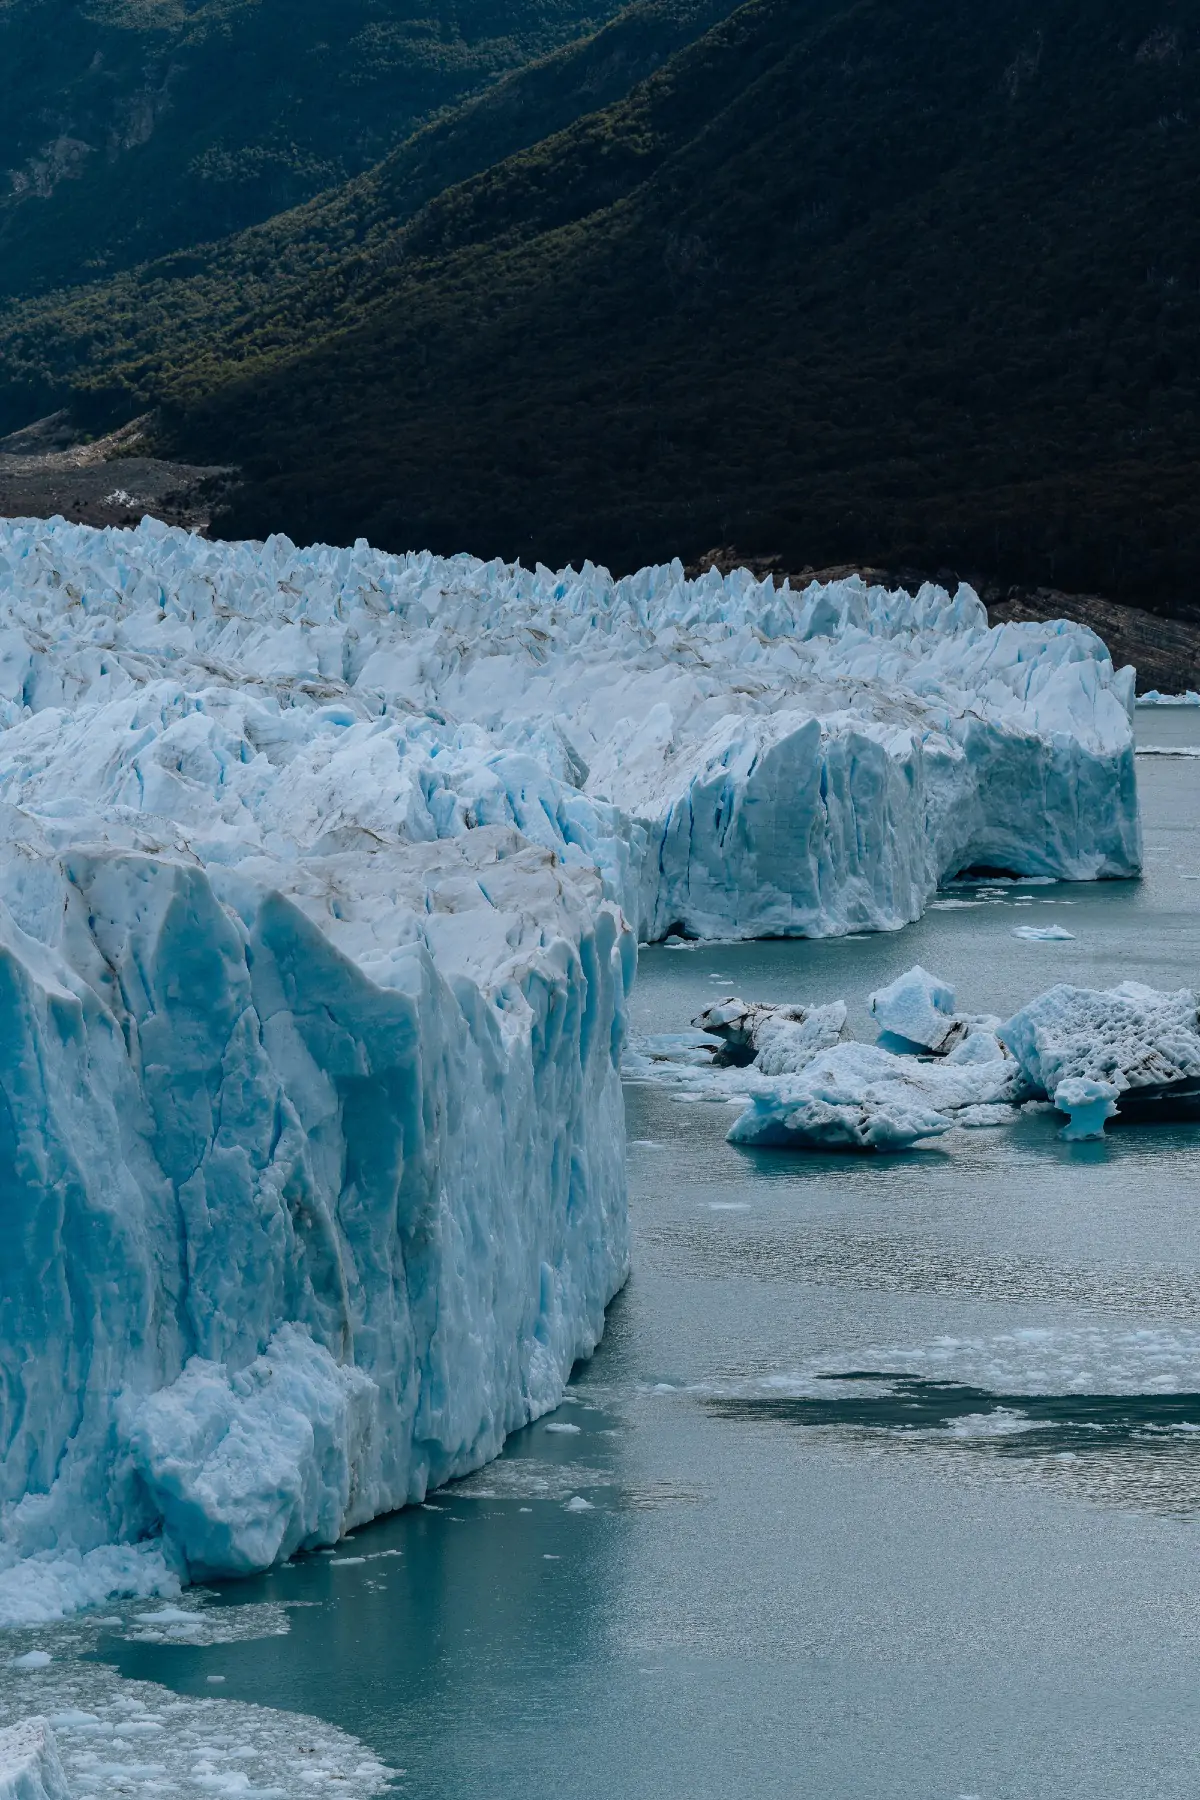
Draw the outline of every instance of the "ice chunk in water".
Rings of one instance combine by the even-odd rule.
[[[955,1024],[955,993],[953,988],[916,964],[886,987],[870,994],[869,1005],[881,1032],[931,1050],[940,1049]]]
[[[1190,989],[1165,994],[1135,982],[1124,982],[1110,990],[1091,990],[1060,983],[1036,998],[1001,1026],[999,1035],[1018,1058],[1031,1084],[1040,1092],[1052,1096],[1064,1080],[1078,1077],[1112,1084],[1120,1094],[1130,1089],[1164,1089],[1200,1081],[1200,1029],[1196,996]]]
[[[0,1800],[73,1800],[59,1754],[53,1730],[45,1718],[33,1717],[0,1731]]]
[[[1106,1121],[1117,1114],[1116,1102],[1121,1091],[1115,1084],[1083,1077],[1072,1077],[1059,1082],[1054,1093],[1054,1105],[1059,1111],[1069,1114],[1069,1121],[1060,1134],[1066,1141],[1083,1141],[1103,1138]]]
[[[1018,1071],[1012,1058],[965,1065],[925,1062],[875,1046],[846,1042],[811,1059],[800,1074],[781,1077],[751,1090],[747,1106],[728,1133],[729,1141],[749,1146],[894,1151],[943,1134],[959,1122],[972,1125],[997,1124],[1005,1115],[991,1109],[1010,1101]]]

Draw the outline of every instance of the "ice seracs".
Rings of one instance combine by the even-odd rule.
[[[890,929],[916,917],[943,877],[973,865],[1079,878],[1132,873],[1140,862],[1128,671],[1115,672],[1098,638],[1069,625],[989,627],[972,591],[893,593],[855,581],[780,593],[745,574],[687,582],[678,563],[614,582],[607,574],[290,544],[215,544],[148,522],[132,533],[0,520],[0,1218],[9,1252],[0,1271],[0,1605],[26,1617],[118,1591],[166,1592],[181,1578],[254,1569],[411,1499],[497,1453],[507,1433],[555,1405],[574,1359],[591,1351],[628,1262],[619,1066],[637,939]],[[760,1019],[748,1030],[761,1081],[808,1081],[814,1053],[851,1063],[838,1008]],[[939,1110],[927,1076],[904,1072],[896,1105]]]
[[[619,1060],[634,940],[593,870],[576,869],[502,825],[411,846],[353,838],[288,858],[259,848],[205,864],[167,819],[128,821],[117,811],[66,820],[11,810],[0,872],[0,976],[4,1007],[0,1206],[11,1255],[4,1264],[4,1557],[40,1583],[43,1552],[80,1551],[80,1597],[101,1598],[85,1579],[98,1546],[160,1534],[168,1565],[181,1574],[244,1572],[392,1508],[496,1454],[507,1433],[556,1404],[574,1359],[592,1350],[628,1263]]]
[[[238,802],[254,809],[253,776],[231,765],[307,761],[293,715],[300,706],[327,781],[295,779],[316,807],[333,794],[346,828],[392,831],[399,795],[385,742],[365,741],[361,728],[387,721],[395,759],[435,764],[437,831],[469,829],[478,804],[520,810],[539,837],[601,866],[641,938],[834,933],[895,927],[917,917],[941,880],[973,865],[1076,879],[1135,873],[1140,861],[1132,735],[1133,671],[1114,671],[1100,640],[1082,626],[1011,624],[993,629],[972,590],[893,592],[852,579],[794,593],[740,572],[687,582],[678,563],[613,581],[603,570],[528,571],[497,563],[291,545],[212,545],[147,521],[133,533],[0,521],[0,719],[11,724],[51,711],[36,741],[52,765],[55,737],[88,735],[92,709],[154,690],[158,703],[129,728],[152,733],[160,748],[123,741],[120,805],[151,810],[155,793],[237,776],[223,817],[238,832]],[[140,760],[156,778],[143,797],[132,766]],[[212,718],[211,746],[202,720],[174,716],[189,705]],[[379,778],[384,798],[369,806],[362,793]],[[346,735],[335,758],[316,739]],[[238,694],[240,710],[211,696]]]

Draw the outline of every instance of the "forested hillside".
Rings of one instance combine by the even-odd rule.
[[[145,270],[90,313],[80,298],[12,316],[4,349],[10,374],[110,421],[161,405],[160,443],[199,461],[241,463],[248,479],[218,527],[475,551],[561,562],[591,556],[618,567],[727,544],[795,566],[848,560],[960,569],[1170,606],[1200,573],[1200,255],[1193,223],[1200,172],[1200,0],[1039,0],[749,1],[610,104],[577,99],[540,135],[444,162],[445,191],[410,145],[383,175],[329,201],[346,235],[279,221],[252,281],[250,238],[191,268]],[[254,290],[258,312],[228,296]]]
[[[360,320],[375,302],[389,298],[408,251],[408,223],[437,195],[620,98],[731,10],[729,0],[642,0],[597,32],[507,77],[422,130],[359,178],[226,240],[177,252],[114,278],[18,305],[0,316],[0,433],[73,399],[82,416],[106,425],[155,404],[167,393],[208,391],[260,359],[275,360],[287,347],[306,346]]]
[[[27,293],[130,266],[164,252],[223,236],[296,204],[369,168],[426,118],[606,18],[617,6],[606,0],[300,0],[0,0],[0,293]]]

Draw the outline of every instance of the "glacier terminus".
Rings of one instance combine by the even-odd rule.
[[[6,1236],[0,1339],[4,1447],[0,1619],[35,1622],[120,1593],[165,1593],[189,1578],[256,1571],[409,1501],[496,1455],[508,1434],[557,1405],[574,1361],[591,1353],[629,1265],[620,1066],[639,940],[846,935],[915,921],[942,882],[970,869],[1077,880],[1136,875],[1141,855],[1132,731],[1133,679],[1082,626],[1010,624],[993,629],[971,589],[892,592],[853,579],[793,592],[742,573],[687,581],[678,563],[629,576],[314,546],[214,543],[146,521],[133,532],[0,520],[0,1198]]]

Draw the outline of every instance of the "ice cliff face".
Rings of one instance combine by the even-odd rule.
[[[556,1403],[574,1359],[591,1351],[628,1263],[618,1060],[633,940],[593,874],[569,871],[510,829],[484,826],[455,840],[207,866],[170,842],[122,847],[119,817],[63,825],[7,809],[0,916],[0,1215],[7,1252],[0,1274],[4,1533],[7,1560],[157,1534],[190,1572],[244,1572],[405,1502],[498,1452],[506,1434]]]
[[[739,577],[685,583],[677,566],[626,580],[352,550],[208,544],[148,523],[133,534],[0,520],[0,1222],[9,1251],[0,1267],[0,1587],[11,1601],[18,1558],[60,1595],[152,1579],[100,1546],[159,1540],[182,1573],[249,1571],[414,1497],[496,1453],[507,1433],[557,1402],[573,1359],[592,1350],[628,1259],[618,1065],[637,930],[739,935],[895,926],[916,915],[941,875],[973,862],[1076,877],[1132,872],[1139,858],[1127,672],[1115,676],[1098,640],[1075,627],[987,626],[971,592],[893,595],[852,582],[793,596]]]
[[[99,533],[54,522],[0,523],[0,719],[21,732],[3,791],[18,806],[61,792],[62,765],[89,770],[93,800],[134,812],[204,808],[216,836],[311,842],[314,828],[430,838],[504,821],[576,862],[598,863],[644,939],[679,928],[698,935],[829,934],[914,920],[940,879],[973,865],[1081,879],[1136,872],[1140,856],[1131,729],[1132,671],[1114,672],[1098,637],[1077,625],[1010,624],[990,631],[976,595],[927,587],[915,598],[851,580],[795,594],[740,574],[686,582],[677,563],[615,582],[603,571],[530,572],[498,563],[290,545],[212,545],[148,522],[135,533]]]

